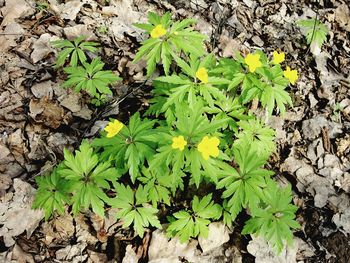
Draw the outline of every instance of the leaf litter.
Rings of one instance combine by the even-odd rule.
[[[8,250],[0,255],[6,260],[34,262],[46,259],[68,262],[105,262],[114,259],[124,262],[138,262],[140,258],[152,262],[179,262],[179,257],[194,262],[222,262],[228,258],[233,262],[241,262],[256,257],[255,262],[326,262],[348,262],[350,225],[349,205],[350,177],[350,142],[349,133],[350,121],[349,84],[350,44],[347,36],[350,30],[349,7],[346,2],[335,0],[306,5],[305,0],[297,4],[286,1],[181,1],[168,3],[148,1],[111,0],[107,6],[103,2],[90,0],[61,2],[48,0],[48,10],[39,12],[34,1],[6,0],[0,2],[0,9],[2,15],[0,41],[0,157],[1,235]],[[52,71],[56,51],[48,43],[59,38],[73,38],[82,34],[99,41],[108,66],[122,73],[128,85],[145,81],[143,61],[135,65],[131,63],[136,49],[144,37],[132,24],[146,20],[146,13],[151,10],[161,12],[172,10],[177,17],[195,17],[198,21],[198,29],[212,38],[212,51],[227,57],[234,56],[234,50],[246,53],[259,47],[268,52],[278,49],[290,54],[301,75],[300,84],[293,89],[294,108],[289,110],[283,120],[271,120],[271,125],[278,131],[279,147],[277,156],[273,163],[280,176],[293,184],[295,197],[300,208],[298,217],[303,226],[296,239],[295,247],[285,252],[283,259],[274,258],[262,241],[253,237],[240,246],[233,242],[235,233],[213,233],[213,240],[207,240],[207,244],[194,240],[187,245],[179,245],[176,239],[168,240],[160,230],[153,231],[149,244],[132,239],[128,231],[121,231],[112,211],[104,221],[89,212],[75,219],[71,218],[69,212],[46,223],[40,223],[43,216],[40,211],[32,212],[30,205],[34,190],[31,185],[36,174],[47,171],[61,159],[64,146],[72,149],[84,136],[93,136],[104,127],[106,120],[97,118],[96,112],[84,95],[73,93],[60,87],[61,77]],[[305,39],[294,22],[299,19],[315,16],[317,9],[320,17],[328,26],[331,33],[321,51],[314,54],[308,53]],[[34,239],[41,244],[41,252],[35,253],[18,240],[23,236],[27,239]],[[137,101],[139,96],[146,104],[145,93],[139,92],[131,96],[131,101]],[[126,86],[115,87],[116,94],[124,94],[130,88]],[[114,112],[122,112],[130,108],[122,102]],[[108,254],[111,246],[122,253]],[[343,107],[338,111],[333,110],[338,102]],[[343,240],[342,244],[337,246],[338,240]]]

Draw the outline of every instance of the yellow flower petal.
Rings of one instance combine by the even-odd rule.
[[[150,34],[152,38],[158,38],[164,36],[166,34],[166,30],[164,28],[161,24],[157,25],[152,29],[152,30]]]
[[[273,64],[278,64],[282,63],[285,59],[285,54],[283,52],[277,53],[279,52],[275,51],[273,53]]]
[[[187,145],[187,141],[185,140],[183,136],[179,135],[181,136],[173,137],[172,139],[173,143],[172,144],[172,148],[175,149],[180,149],[178,150],[183,151],[185,146]]]
[[[219,155],[219,151],[218,147],[220,143],[220,141],[217,137],[213,137],[209,138],[208,136],[205,136],[198,145],[198,150],[202,155],[202,157],[206,160],[208,160],[210,156],[214,157],[218,157]]]
[[[203,83],[208,83],[208,74],[206,68],[202,67],[201,67],[197,70],[196,75],[196,77]]]
[[[289,66],[287,66],[285,71],[283,71],[284,73],[284,77],[288,79],[291,84],[294,85],[295,83],[298,79],[298,74],[297,70],[291,70]]]
[[[117,120],[113,120],[115,121],[109,123],[104,129],[107,133],[106,137],[109,138],[113,137],[119,133],[120,131],[124,126],[124,124]]]
[[[245,62],[248,66],[249,67],[249,71],[253,73],[258,68],[262,66],[262,64],[260,60],[260,54],[248,54],[245,58]]]

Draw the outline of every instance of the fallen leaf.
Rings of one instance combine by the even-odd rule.
[[[30,254],[23,251],[21,247],[16,244],[13,249],[12,252],[12,259],[17,260],[18,263],[33,263],[35,262],[33,256]]]
[[[26,231],[28,239],[37,227],[40,221],[43,219],[44,215],[43,211],[39,210],[33,210],[31,209],[34,198],[35,190],[31,185],[21,180],[16,178],[13,185],[15,191],[13,197],[11,192],[7,194],[11,196],[10,200],[0,203],[0,236],[3,236],[4,242],[7,247],[11,246],[16,243],[13,238],[21,234]]]
[[[86,262],[91,263],[101,263],[108,262],[108,260],[107,255],[103,253],[99,253],[91,250],[87,250],[88,256],[89,254],[88,261]]]
[[[335,11],[335,17],[336,21],[340,26],[341,27],[347,31],[350,32],[350,12],[349,5],[344,3],[343,4],[338,6]]]
[[[60,4],[55,0],[49,0],[50,6],[51,9],[58,15],[63,19],[74,20],[76,19],[77,15],[80,11],[80,10],[84,3],[83,1],[74,0],[66,3]]]
[[[7,51],[12,47],[18,46],[17,45],[16,40],[21,37],[21,35],[25,32],[23,28],[18,23],[12,22],[6,26],[4,32],[3,30],[3,35],[0,35],[0,50],[3,52]]]
[[[37,123],[41,123],[49,127],[56,129],[64,122],[64,111],[62,107],[44,97],[39,100],[35,99],[32,99],[29,104],[30,114],[30,115]]]
[[[52,99],[53,93],[52,84],[51,80],[47,80],[49,81],[45,81],[38,83],[34,84],[31,88],[31,90],[33,94],[36,98],[41,98],[46,97],[50,99]]]
[[[34,12],[34,9],[31,7],[35,5],[32,1],[20,0],[6,0],[6,2],[5,6],[1,8],[1,11],[3,18],[1,25],[2,26],[6,26],[15,21],[15,19],[19,18],[25,15],[28,15]]]
[[[70,27],[66,27],[64,28],[64,32],[66,36],[67,39],[72,40],[80,36],[85,36],[87,37],[86,40],[92,40],[96,38],[92,31],[89,31],[86,24],[82,25],[78,25]]]
[[[125,255],[122,261],[122,263],[138,263],[139,261],[139,259],[136,254],[134,250],[133,250],[131,245],[127,245]]]
[[[44,58],[49,54],[52,52],[54,52],[54,50],[51,46],[51,41],[58,40],[59,38],[48,33],[44,33],[46,34],[41,35],[39,39],[33,44],[33,51],[31,54],[31,58],[33,61],[33,63],[36,63]]]
[[[119,40],[124,40],[124,33],[126,32],[131,35],[137,37],[141,35],[142,31],[134,27],[132,23],[141,23],[146,22],[146,14],[139,12],[133,10],[132,2],[128,0],[112,1],[114,0],[110,1],[110,6],[113,7],[114,12],[118,15],[111,18],[111,24],[109,27],[109,29],[115,37]]]

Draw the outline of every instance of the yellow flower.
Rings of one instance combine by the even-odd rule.
[[[152,38],[158,38],[164,36],[166,34],[166,30],[164,28],[160,23],[159,25],[155,26],[152,30],[150,34]]]
[[[245,62],[249,67],[249,71],[253,73],[258,68],[262,66],[262,64],[260,60],[260,54],[248,54],[245,58]]]
[[[297,70],[291,70],[289,66],[287,66],[285,71],[283,71],[284,73],[284,77],[288,79],[291,84],[294,85],[295,83],[298,79],[298,74]]]
[[[117,120],[113,120],[115,121],[109,123],[104,129],[107,133],[106,137],[109,138],[113,137],[119,133],[120,131],[124,126],[124,124]]]
[[[198,150],[202,155],[205,160],[208,160],[210,156],[214,157],[218,157],[219,153],[219,151],[218,147],[220,143],[219,139],[217,137],[213,137],[209,138],[208,136],[205,136],[198,145]]]
[[[183,136],[176,136],[178,137],[173,137],[172,140],[173,141],[172,146],[173,149],[180,149],[178,150],[183,151],[185,146],[187,145],[187,141],[185,140]]]
[[[206,68],[202,67],[201,67],[197,70],[196,75],[196,77],[203,83],[208,83],[208,74]]]
[[[273,54],[273,64],[278,64],[282,63],[285,59],[285,54],[283,52],[279,53],[276,51],[274,51]]]

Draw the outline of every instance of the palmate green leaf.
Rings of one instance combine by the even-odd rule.
[[[139,186],[135,193],[129,186],[125,186],[121,184],[116,183],[114,184],[117,195],[115,198],[111,199],[109,203],[113,207],[118,208],[119,210],[116,215],[116,219],[122,219],[124,222],[123,227],[127,227],[133,224],[133,227],[138,235],[143,238],[145,228],[152,226],[157,228],[161,228],[161,225],[156,215],[159,211],[154,207],[150,206],[147,202],[147,192],[148,190],[141,186]]]
[[[169,138],[163,141],[168,143],[162,146],[157,149],[158,153],[154,155],[154,156],[150,162],[150,168],[152,171],[162,183],[161,184],[170,189],[173,194],[175,193],[177,189],[183,189],[183,179],[181,178],[185,176],[183,169],[185,165],[185,156],[188,150],[185,149],[184,151],[176,150],[171,147],[172,141],[170,135]],[[165,174],[167,176],[162,176]]]
[[[285,105],[287,104],[291,106],[292,107],[293,106],[291,98],[289,94],[285,91],[283,86],[277,85],[272,86],[270,85],[265,85],[263,91],[261,92],[260,99],[262,106],[265,107],[270,117],[271,116],[272,116],[273,109],[277,106],[278,111],[283,115],[285,112]]]
[[[108,160],[114,162],[117,167],[124,168],[128,170],[131,179],[133,183],[140,174],[140,170],[144,165],[146,160],[153,158],[158,141],[156,130],[152,128],[155,124],[155,120],[141,119],[139,113],[135,113],[130,119],[128,126],[124,128],[115,136],[111,138],[103,137],[94,140],[92,144],[95,147],[101,150],[101,158],[106,161]]]
[[[223,92],[216,86],[227,85],[230,83],[224,79],[218,79],[214,77],[209,77],[208,83],[203,83],[198,81],[195,76],[195,73],[200,65],[199,63],[196,63],[195,68],[191,68],[188,64],[184,62],[184,65],[187,65],[187,72],[192,76],[179,75],[175,75],[160,77],[156,79],[157,83],[162,82],[168,84],[168,86],[163,85],[162,88],[158,89],[157,93],[163,97],[167,97],[166,101],[163,105],[160,111],[164,113],[169,110],[173,111],[173,107],[186,101],[189,106],[191,107],[198,102],[202,102],[206,106],[213,107],[215,101],[224,101],[226,97]],[[165,88],[169,86],[169,90]],[[167,119],[168,123],[171,122]]]
[[[208,194],[210,195],[205,196],[200,200],[196,195],[194,198],[192,204],[192,209],[196,216],[206,219],[219,219],[221,216],[222,212],[222,208],[220,205],[216,204],[212,200],[212,194]]]
[[[51,44],[53,47],[62,49],[59,53],[55,65],[56,68],[64,65],[67,59],[70,58],[70,60],[69,64],[73,67],[77,66],[78,62],[83,63],[87,60],[86,56],[84,52],[85,51],[96,52],[97,50],[96,46],[98,46],[98,43],[94,42],[86,41],[83,40],[87,37],[83,36],[79,36],[81,37],[78,37],[72,41],[66,40],[62,40],[52,41]]]
[[[238,165],[239,169],[237,170],[233,168],[225,170],[227,173],[223,175],[221,179],[216,185],[218,189],[225,188],[221,198],[227,199],[227,207],[230,207],[229,211],[234,219],[243,208],[248,208],[253,209],[263,197],[263,190],[266,186],[266,180],[274,173],[272,172],[261,168],[267,161],[268,156],[264,155],[259,155],[257,152],[257,147],[254,143],[250,143],[246,141],[236,146],[233,151],[235,161]]]
[[[167,235],[170,237],[178,236],[181,243],[184,243],[190,239],[191,237],[195,237],[194,234],[194,222],[192,216],[186,211],[182,210],[180,211],[173,214],[173,215],[176,219],[171,222],[170,223],[167,229]]]
[[[230,208],[227,204],[227,200],[223,200],[222,208],[223,222],[227,227],[231,229],[233,225],[233,223],[236,217],[233,213],[232,215],[230,211],[231,206]]]
[[[250,76],[249,79],[250,82],[253,87],[261,87],[255,90],[255,97],[259,98],[260,101],[263,107],[265,107],[269,116],[271,116],[274,109],[277,108],[277,112],[279,112],[283,115],[285,112],[286,105],[293,106],[291,98],[289,94],[285,90],[289,83],[289,81],[284,77],[282,69],[280,65],[275,65],[271,67],[267,67],[258,68],[257,72],[264,81],[262,81],[254,76]]]
[[[262,90],[262,88],[264,85],[256,76],[249,73],[244,77],[244,78],[242,82],[241,89],[241,93],[239,97],[240,100],[242,104],[245,104],[251,101],[255,98],[259,98],[261,94]]]
[[[195,20],[191,19],[187,19],[177,22],[173,22],[171,19],[171,14],[168,12],[161,16],[160,16],[155,13],[149,12],[148,19],[149,24],[135,24],[135,26],[146,31],[149,35],[156,26],[161,25],[166,30],[166,34],[158,38],[151,38],[142,42],[142,45],[139,49],[134,59],[134,63],[138,61],[142,58],[145,58],[147,62],[147,76],[150,76],[155,70],[157,64],[161,62],[163,66],[165,74],[169,74],[171,62],[175,59],[176,54],[183,52],[188,55],[194,55],[199,57],[205,54],[203,42],[206,37],[198,32],[195,32],[190,26],[194,24]]]
[[[298,20],[297,25],[301,27],[307,39],[307,44],[311,44],[314,42],[320,48],[321,48],[323,43],[327,40],[328,29],[326,25],[315,19],[307,19],[305,20]]]
[[[201,154],[197,149],[191,149],[189,153],[186,157],[186,165],[185,170],[187,170],[191,173],[191,177],[190,184],[195,184],[198,189],[200,184],[203,180],[211,182],[215,184],[218,182],[218,179],[224,172],[227,167],[225,163],[220,159],[210,158],[207,160],[204,159]]]
[[[170,174],[161,174],[155,170],[143,168],[142,171],[142,176],[138,177],[137,179],[144,184],[144,188],[146,189],[148,198],[152,203],[152,207],[157,207],[158,203],[162,202],[170,206],[170,190],[168,190],[172,188],[172,183],[170,179]]]
[[[242,120],[237,123],[240,129],[238,133],[235,134],[237,138],[234,143],[233,148],[242,143],[249,142],[253,143],[255,145],[259,155],[262,154],[268,157],[276,148],[275,141],[274,143],[275,138],[275,134],[274,130],[267,126],[263,124],[263,122],[257,119],[249,119],[247,120]]]
[[[223,100],[218,100],[214,102],[214,107],[205,107],[204,110],[207,113],[213,115],[213,120],[218,121],[224,120],[226,121],[221,127],[222,130],[226,130],[228,128],[233,131],[238,132],[238,121],[247,119],[249,117],[245,115],[246,108],[239,102],[238,98],[233,98],[228,96]]]
[[[112,72],[113,71],[107,70],[102,70],[104,63],[98,58],[89,63],[83,62],[83,67],[67,67],[63,69],[68,75],[67,80],[63,83],[63,87],[72,87],[78,92],[82,89],[86,90],[92,97],[98,97],[101,95],[112,95],[112,92],[108,86],[121,79]]]
[[[75,156],[67,150],[64,151],[65,160],[63,162],[63,166],[58,170],[58,174],[68,181],[69,191],[72,195],[72,199],[73,207],[72,205],[73,214],[75,215],[83,209],[88,209],[91,205],[92,211],[103,217],[104,215],[104,202],[108,202],[108,198],[102,189],[109,189],[109,182],[115,182],[120,176],[120,172],[116,169],[111,167],[109,162],[102,162],[98,160],[98,156],[93,151],[92,147],[85,141],[83,141],[79,149],[75,151]]]
[[[220,58],[217,65],[216,65],[214,69],[211,70],[211,73],[215,74],[216,76],[220,76],[221,74],[227,79],[232,80],[236,75],[237,74],[242,72],[242,67],[240,62],[233,59],[227,58]]]
[[[242,231],[242,234],[254,233],[263,236],[275,249],[279,254],[286,244],[292,245],[293,241],[293,235],[291,229],[298,229],[300,226],[295,219],[295,213],[298,208],[291,203],[292,198],[291,191],[291,187],[289,186],[283,189],[277,186],[276,182],[268,179],[266,189],[264,192],[264,199],[263,197],[264,204],[255,208],[252,212],[252,218],[247,221]]]
[[[192,204],[192,211],[188,211],[182,210],[173,214],[174,218],[171,221],[167,229],[167,235],[171,237],[179,237],[180,242],[184,243],[190,239],[191,237],[195,238],[199,236],[206,238],[208,235],[208,226],[211,221],[220,218],[222,213],[222,209],[220,205],[216,204],[212,201],[212,196],[210,194],[200,199],[195,195]]]
[[[50,175],[40,176],[36,177],[35,179],[38,186],[38,189],[36,193],[32,208],[35,209],[43,209],[45,214],[45,220],[48,220],[52,214],[56,211],[60,215],[64,214],[65,210],[65,205],[70,203],[69,194],[69,182],[60,176],[58,172],[61,166],[55,168]]]

